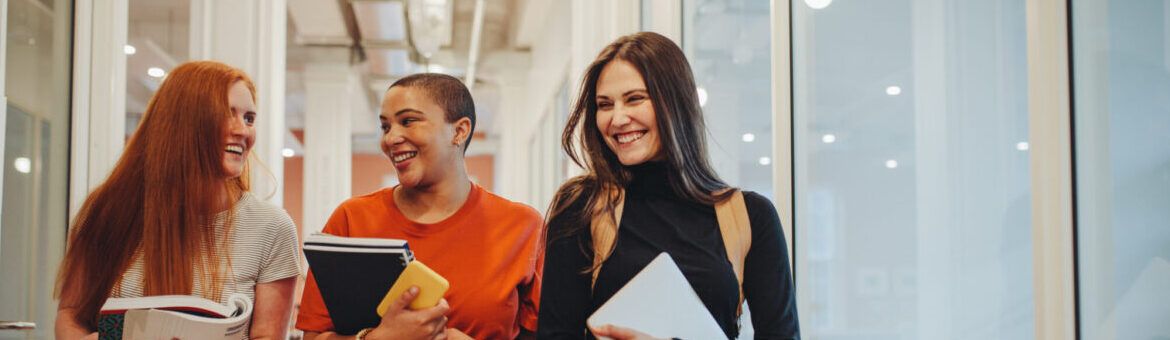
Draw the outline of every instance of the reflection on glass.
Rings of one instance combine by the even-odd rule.
[[[803,336],[814,339],[1029,339],[1033,338],[1032,275],[1028,153],[1017,150],[1017,143],[1027,140],[1027,103],[1025,10],[1023,1],[995,0],[874,0],[866,1],[793,1],[793,79],[796,212],[796,275]]]
[[[773,200],[771,129],[771,41],[769,3],[765,1],[739,1],[685,0],[683,4],[683,47],[693,70],[700,102],[709,132],[708,147],[712,164],[722,179],[732,185],[756,192]]]
[[[135,131],[150,99],[158,88],[167,73],[180,63],[189,59],[189,42],[190,0],[129,0],[129,15],[127,44],[124,48],[126,55],[126,91],[127,95],[126,104],[127,116],[125,133],[129,136]]]
[[[1170,2],[1162,0],[1074,0],[1072,4],[1073,43],[1074,119],[1075,132],[1080,325],[1084,339],[1168,339],[1170,335],[1170,222]]]
[[[0,320],[33,321],[39,326],[36,330],[20,333],[13,331],[0,331],[0,338],[51,338],[57,308],[52,296],[56,268],[64,251],[67,219],[67,195],[69,148],[72,2],[61,0],[8,0],[7,17],[0,21],[8,30],[3,42],[7,51],[4,75],[6,101],[4,105],[3,164],[3,213],[0,222]]]

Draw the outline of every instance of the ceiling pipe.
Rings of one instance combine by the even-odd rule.
[[[465,84],[469,90],[473,89],[476,78],[476,72],[479,55],[481,35],[483,25],[485,5],[485,0],[476,0],[476,4],[474,14],[469,51],[468,64],[466,72]]]

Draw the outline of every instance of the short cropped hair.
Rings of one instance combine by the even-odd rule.
[[[476,123],[476,117],[474,101],[468,88],[458,79],[450,75],[435,73],[419,73],[402,78],[394,82],[387,90],[398,87],[421,89],[445,111],[445,118],[448,123],[453,123],[464,117],[470,118],[471,128],[464,144],[465,153],[474,134]]]

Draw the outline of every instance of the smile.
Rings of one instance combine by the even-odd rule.
[[[396,154],[392,157],[392,161],[395,163],[399,163],[413,158],[417,156],[417,152],[411,151],[413,152],[404,152]]]
[[[237,154],[238,155],[242,155],[244,150],[243,146],[234,144],[231,144],[226,146],[225,151],[229,153]]]
[[[612,137],[620,144],[626,144],[631,143],[640,139],[645,135],[647,131],[643,130],[639,131],[636,131],[616,134]]]

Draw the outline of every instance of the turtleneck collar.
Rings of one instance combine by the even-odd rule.
[[[637,195],[651,195],[660,196],[677,197],[670,184],[670,179],[673,175],[669,173],[669,168],[665,162],[657,161],[651,161],[636,165],[626,168],[632,173],[632,179],[627,189],[629,193]]]

